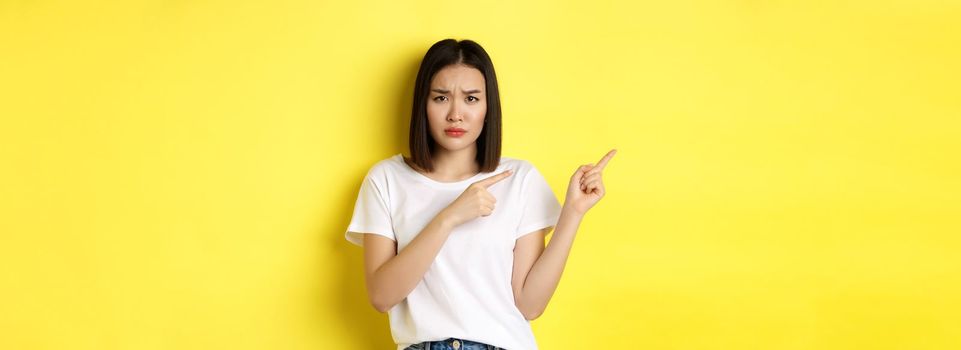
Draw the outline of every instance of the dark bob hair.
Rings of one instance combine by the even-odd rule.
[[[426,111],[431,81],[436,73],[447,66],[461,64],[475,68],[483,74],[485,83],[487,109],[483,129],[476,141],[477,149],[476,159],[480,172],[492,172],[498,166],[501,154],[501,140],[502,136],[501,109],[498,86],[492,61],[486,51],[475,41],[447,39],[436,42],[430,47],[423,58],[416,78],[410,124],[409,144],[412,163],[429,172],[434,170],[432,156],[436,150],[437,144],[429,132],[429,124]]]

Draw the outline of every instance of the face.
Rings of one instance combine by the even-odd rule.
[[[482,131],[487,110],[487,106],[484,76],[478,69],[464,65],[450,65],[437,72],[431,81],[427,104],[427,115],[431,135],[437,142],[439,146],[449,151],[455,151],[475,146],[476,141]],[[457,132],[458,128],[464,132]]]

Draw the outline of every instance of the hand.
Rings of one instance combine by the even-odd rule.
[[[602,180],[602,171],[616,153],[616,149],[612,149],[596,165],[590,164],[583,165],[579,167],[571,178],[564,205],[582,216],[604,196],[605,192]]]
[[[494,209],[496,201],[495,197],[487,191],[488,187],[506,178],[512,174],[512,170],[507,170],[501,173],[478,181],[473,183],[457,198],[447,207],[441,212],[449,221],[453,228],[454,227],[472,220],[478,217],[491,215]]]

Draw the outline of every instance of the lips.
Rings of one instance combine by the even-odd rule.
[[[452,137],[459,137],[465,134],[466,130],[459,128],[449,128],[445,129],[445,134]]]

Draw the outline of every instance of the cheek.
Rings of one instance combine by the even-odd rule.
[[[428,104],[427,108],[426,109],[428,120],[434,121],[435,120],[439,120],[439,118],[443,118],[443,114],[441,110],[436,106],[432,104]]]
[[[427,118],[431,125],[439,125],[443,124],[446,120],[447,116],[447,111],[441,107],[434,105],[428,105],[427,109]]]
[[[480,125],[484,124],[484,121],[486,117],[486,109],[487,111],[486,105],[485,105],[478,107],[475,111],[475,116],[474,120],[476,120],[476,123]]]
[[[436,140],[442,139],[445,135],[443,130],[446,126],[446,122],[443,118],[439,119],[434,119],[428,118],[428,133]]]

